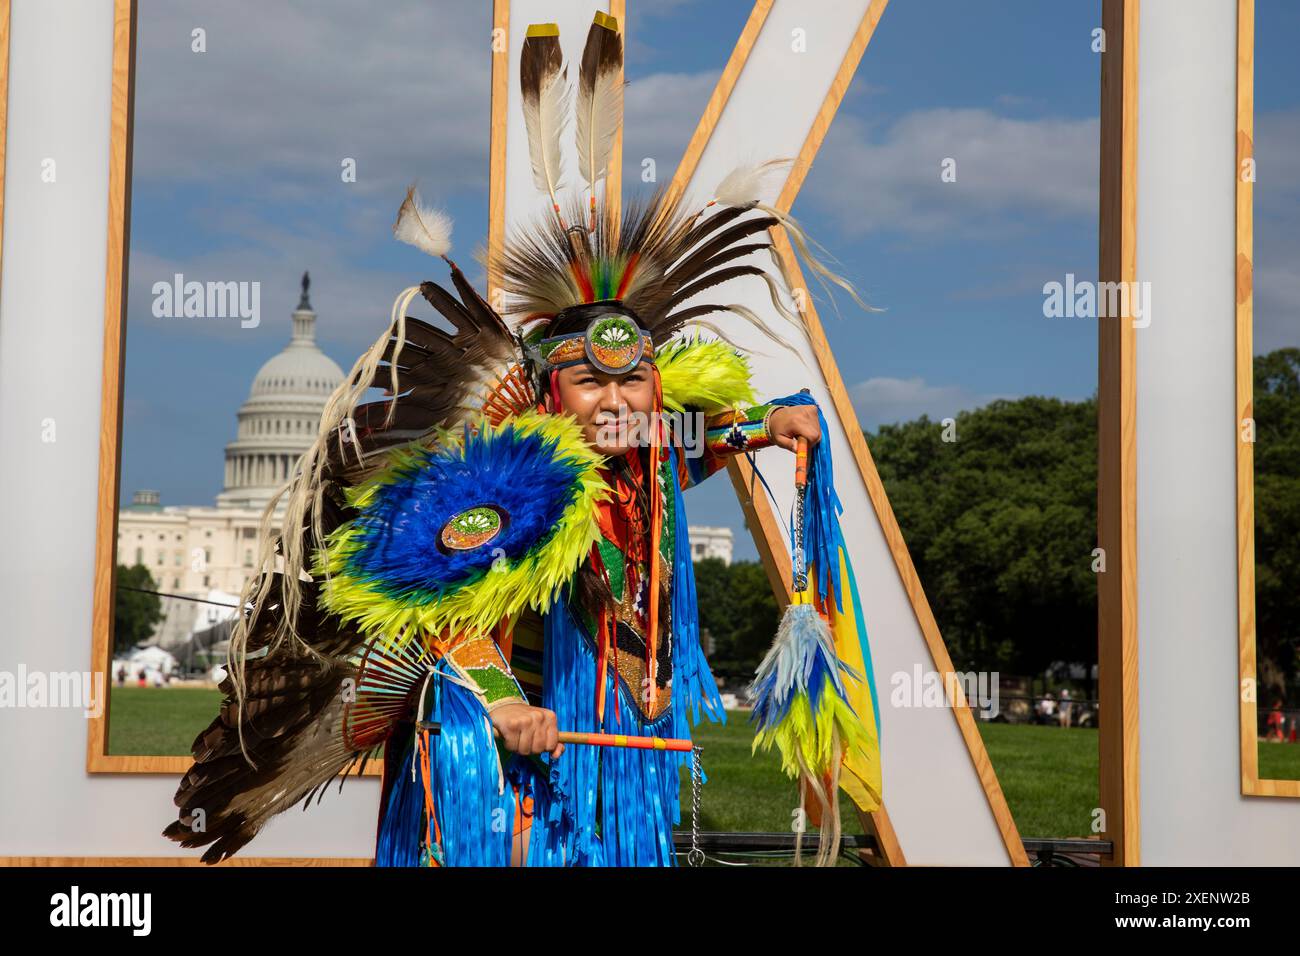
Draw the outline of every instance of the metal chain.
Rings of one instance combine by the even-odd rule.
[[[687,857],[689,864],[694,867],[703,866],[705,855],[699,846],[699,833],[702,784],[701,747],[697,745],[692,747],[692,826],[691,841],[692,845]]]
[[[805,471],[801,482],[797,464],[794,503],[794,535],[792,561],[792,578],[793,590],[797,593],[806,590],[808,586],[808,571],[805,541],[806,500],[808,495],[807,472]],[[802,457],[806,468],[811,469],[812,463],[809,459],[811,452],[807,447],[806,440],[801,438],[795,449],[803,452]],[[806,388],[800,389],[800,394],[811,395],[810,389]]]
[[[800,592],[806,589],[808,584],[807,558],[804,545],[805,527],[805,506],[806,488],[801,488],[797,486],[795,494],[795,511],[794,532],[795,536],[793,560],[793,584],[795,592]]]

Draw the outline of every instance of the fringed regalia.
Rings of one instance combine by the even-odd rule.
[[[194,764],[175,795],[181,813],[164,834],[218,862],[248,843],[268,820],[381,752],[384,770],[376,843],[377,866],[506,866],[525,844],[527,866],[674,865],[673,827],[680,822],[679,771],[691,754],[657,747],[567,745],[560,757],[511,755],[493,735],[492,713],[522,703],[553,710],[561,731],[689,741],[698,721],[727,719],[700,642],[692,558],[682,493],[739,454],[772,444],[768,421],[780,406],[807,401],[801,396],[756,404],[747,361],[706,317],[723,311],[739,315],[781,345],[783,339],[750,309],[700,298],[712,287],[741,277],[766,282],[775,310],[801,329],[778,280],[753,259],[770,248],[767,229],[784,227],[805,254],[807,246],[795,222],[755,198],[761,166],[728,175],[708,204],[691,212],[664,191],[615,213],[597,194],[622,117],[622,43],[613,19],[597,13],[583,55],[575,105],[580,174],[586,185],[561,206],[558,141],[570,104],[555,26],[531,26],[520,56],[523,103],[536,184],[551,198],[547,215],[508,238],[487,265],[502,278],[505,309],[493,309],[449,258],[450,223],[410,190],[398,213],[395,236],[447,261],[452,288],[426,281],[399,294],[390,324],[328,402],[316,441],[283,491],[284,520],[274,529],[267,508],[261,570],[244,592],[221,713],[194,742]],[[838,728],[836,764],[850,768],[845,788],[868,811],[879,805],[878,720],[861,616],[847,563],[838,530],[827,456],[816,507],[823,546],[816,556],[819,612],[856,623],[837,655],[857,667],[831,668],[829,689],[774,678],[762,689],[760,738],[818,776],[833,773],[807,726]],[[652,373],[655,404],[643,440],[612,459],[599,453],[560,399],[559,370],[583,363],[607,376]],[[453,331],[405,315],[417,294],[427,301]],[[362,402],[375,385],[390,397]],[[816,715],[838,701],[828,724]]]

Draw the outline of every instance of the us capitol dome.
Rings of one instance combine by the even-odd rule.
[[[264,363],[254,378],[247,400],[238,409],[235,440],[225,445],[225,474],[223,488],[216,501],[218,508],[262,509],[292,474],[299,457],[312,445],[327,399],[345,377],[341,367],[317,347],[315,339],[316,316],[309,301],[309,276],[304,272],[300,301],[292,316],[292,336],[287,346]]]
[[[164,505],[158,490],[136,490],[130,505],[118,511],[117,561],[127,566],[144,564],[161,595],[163,619],[156,627],[150,642],[165,649],[184,648],[186,669],[206,659],[218,629],[231,618],[244,582],[256,573],[259,545],[258,533],[262,510],[287,479],[314,439],[328,398],[345,377],[339,366],[316,346],[315,315],[309,300],[309,276],[304,273],[300,301],[292,316],[292,329],[288,345],[262,365],[254,377],[249,394],[236,413],[235,438],[224,447],[224,481],[214,503],[206,505]],[[206,652],[196,659],[196,647]]]

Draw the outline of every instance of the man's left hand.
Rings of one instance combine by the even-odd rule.
[[[781,407],[769,417],[769,431],[774,443],[792,451],[796,450],[797,439],[806,438],[810,450],[821,440],[821,432],[817,408],[811,405],[793,405]]]

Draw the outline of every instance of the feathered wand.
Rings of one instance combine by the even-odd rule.
[[[797,441],[794,514],[792,524],[792,595],[772,646],[758,668],[748,692],[753,703],[751,720],[758,724],[752,750],[778,748],[786,775],[799,779],[801,812],[810,791],[818,804],[811,815],[820,827],[816,866],[833,865],[841,844],[838,792],[842,784],[862,810],[872,811],[880,806],[880,763],[874,683],[852,571],[835,515],[838,504],[829,480],[829,450],[821,443],[810,474],[807,441]],[[802,825],[796,844],[796,866],[802,863]],[[788,404],[813,404],[810,396],[798,395]],[[809,553],[815,570],[809,573]]]

